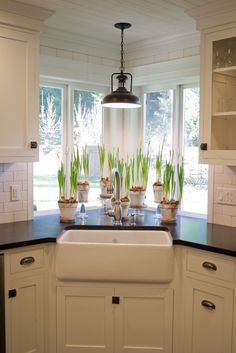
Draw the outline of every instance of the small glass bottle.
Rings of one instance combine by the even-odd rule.
[[[221,68],[223,65],[222,59],[220,55],[220,51],[217,49],[215,53],[215,57],[214,60],[213,65],[215,69]]]
[[[224,61],[225,67],[229,67],[233,65],[233,58],[231,50],[231,48],[229,47],[226,52],[225,58]]]

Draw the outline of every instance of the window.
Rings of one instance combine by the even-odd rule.
[[[39,115],[40,131],[39,158],[40,162],[34,163],[34,209],[39,211],[43,210],[56,209],[57,205],[58,197],[57,172],[58,166],[58,161],[62,159],[62,135],[63,113],[63,89],[58,87],[40,86],[40,115]]]
[[[199,138],[199,87],[185,87],[183,90],[183,117],[182,115],[183,123],[183,151],[184,159],[185,181],[184,185],[183,198],[181,206],[182,211],[201,214],[207,214],[208,183],[208,166],[206,165],[198,164]]]
[[[184,158],[185,179],[184,184],[183,198],[181,204],[181,213],[203,214],[207,215],[207,204],[208,166],[198,164],[199,128],[199,87],[184,87],[180,86],[173,90],[162,90],[145,94],[146,103],[145,114],[145,145],[150,147],[151,163],[149,177],[149,183],[147,193],[147,199],[149,203],[153,202],[153,198],[152,183],[156,180],[155,169],[155,156],[165,137],[165,147],[163,151],[164,160],[168,158],[169,151],[173,149],[177,155],[181,150]],[[174,114],[174,108],[178,107]]]
[[[150,147],[149,148],[151,159],[150,169],[149,176],[149,181],[146,194],[147,200],[153,200],[153,196],[152,183],[156,180],[155,161],[155,157],[158,152],[158,150],[164,140],[163,158],[167,160],[169,152],[172,147],[173,138],[172,134],[173,124],[173,89],[169,90],[166,90],[148,93],[145,96],[146,101],[145,116],[145,142],[146,148]]]
[[[96,201],[99,194],[99,170],[97,144],[101,143],[102,135],[102,112],[101,103],[102,95],[100,92],[81,90],[72,87],[68,85],[51,85],[41,84],[40,89],[40,143],[39,147],[40,161],[34,164],[34,209],[38,211],[57,209],[58,193],[57,172],[59,164],[62,159],[65,164],[66,169],[68,172],[70,156],[76,144],[80,150],[86,145],[90,154],[90,184],[89,201]],[[71,97],[70,101],[68,97]]]

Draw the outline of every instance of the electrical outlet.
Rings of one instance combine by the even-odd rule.
[[[21,197],[20,190],[20,185],[11,185],[11,201],[19,201]]]
[[[236,189],[230,188],[218,187],[216,191],[216,195],[217,203],[221,204],[236,205]]]

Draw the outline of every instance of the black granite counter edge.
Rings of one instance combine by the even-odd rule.
[[[236,251],[222,248],[220,248],[208,245],[204,245],[202,244],[184,240],[178,239],[177,240],[173,239],[173,245],[180,245],[189,247],[193,248],[207,251],[221,254],[231,256],[236,257]]]
[[[207,223],[205,220],[188,217],[179,217],[175,225],[163,226],[154,221],[154,213],[146,210],[143,218],[137,219],[136,226],[131,226],[127,223],[119,227],[113,225],[112,219],[104,215],[102,209],[89,212],[87,224],[83,225],[79,223],[73,225],[63,224],[60,223],[58,214],[56,215],[38,216],[33,219],[35,220],[4,224],[0,224],[0,250],[4,250],[45,243],[55,243],[57,237],[65,228],[70,229],[75,227],[85,229],[127,229],[164,230],[169,229],[172,236],[174,245],[182,245],[190,247],[236,257],[236,228],[211,224]]]
[[[213,252],[230,256],[236,257],[236,251],[228,250],[230,249],[218,248],[213,246],[200,244],[200,243],[193,242],[185,240],[177,239],[173,239],[173,245],[180,245],[198,249]],[[0,244],[0,250],[5,250],[22,247],[48,243],[56,243],[56,237],[47,237],[39,239],[34,239],[22,241],[12,243],[4,244],[5,245]],[[88,229],[101,229],[101,227],[97,226],[95,227],[91,227],[85,228]],[[150,229],[148,230],[155,230],[155,228]],[[81,229],[85,229],[83,226],[83,228],[79,228]],[[110,229],[114,229],[112,228],[107,228]]]

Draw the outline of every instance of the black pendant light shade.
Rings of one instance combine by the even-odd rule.
[[[104,97],[102,104],[103,107],[116,108],[137,108],[141,107],[140,99],[132,93],[132,74],[124,71],[124,64],[123,53],[124,55],[123,46],[123,35],[124,29],[130,28],[132,24],[126,23],[117,23],[113,26],[121,30],[121,71],[118,73],[113,73],[111,76],[111,93]],[[118,86],[116,90],[114,90],[114,76],[118,81]],[[129,82],[129,91],[125,86],[127,79]]]

